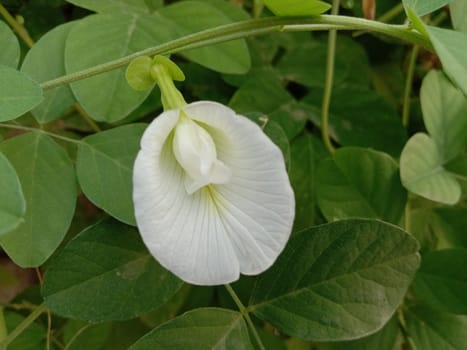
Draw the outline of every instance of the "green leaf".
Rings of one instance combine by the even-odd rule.
[[[242,316],[239,312],[222,309],[212,308],[203,308],[188,312],[158,327],[139,340],[128,349],[131,350],[163,350],[167,349],[180,350],[221,349],[250,350],[254,349],[250,341],[247,328]]]
[[[6,66],[0,65],[0,121],[6,121],[14,119],[29,111],[41,102],[43,98],[42,90],[38,84],[27,75],[12,68]]]
[[[2,49],[0,53],[0,65],[4,65],[13,68],[17,68],[20,58],[20,48],[18,40],[16,36],[7,24],[0,20],[0,41],[2,44]]]
[[[279,123],[275,121],[270,119],[264,115],[260,113],[253,113],[246,116],[259,125],[262,129],[265,134],[270,138],[272,142],[278,146],[281,151],[287,168],[289,167],[291,154],[290,153],[290,144],[286,134],[284,130]]]
[[[323,87],[325,83],[325,75],[327,55],[327,41],[320,38],[314,38],[306,40],[300,45],[288,50],[281,58],[277,65],[277,69],[285,79],[293,81],[308,87]],[[345,82],[365,86],[370,85],[370,67],[367,55],[363,47],[356,41],[344,36],[339,36],[336,45],[336,57],[334,79],[333,85],[340,85]]]
[[[453,0],[403,0],[403,2],[405,7],[409,7],[413,10],[415,14],[419,16],[423,16],[436,10],[446,5],[452,1]]]
[[[36,323],[32,323],[8,345],[8,350],[33,350],[44,349],[46,346],[46,331],[45,327],[40,324]],[[15,312],[5,312],[5,318],[7,329],[9,333],[13,331],[19,324],[25,320],[25,317]]]
[[[57,27],[45,34],[28,52],[21,67],[21,71],[27,74],[40,83],[57,78],[66,74],[64,63],[64,52],[66,40],[70,31],[77,22],[71,22]],[[41,104],[32,110],[33,115],[39,123],[46,123],[58,118],[75,102],[73,95],[68,85],[64,85],[53,89],[44,93],[44,99]]]
[[[84,349],[89,350],[102,350],[109,336],[112,329],[112,324],[109,322],[94,324],[76,320],[69,320],[62,329],[63,329],[63,336],[66,347],[67,350],[80,350]]]
[[[332,98],[336,103],[331,103],[329,121],[331,135],[344,146],[356,146],[372,148],[385,152],[395,157],[399,156],[407,138],[406,133],[396,109],[373,91],[365,87],[351,84],[334,86]],[[301,101],[312,107],[309,116],[312,122],[319,126],[321,121],[322,90],[315,89]]]
[[[282,128],[286,134],[289,140],[292,140],[300,134],[304,130],[306,123],[308,119],[308,111],[309,107],[303,104],[291,100],[291,102],[284,104],[280,106],[272,112],[268,114],[268,118],[273,121],[277,122]]]
[[[467,61],[465,58],[465,52],[467,52],[467,33],[460,32],[431,26],[426,26],[426,29],[429,34],[432,43],[441,61],[444,71],[449,78],[462,90],[465,95],[467,95]]]
[[[121,14],[95,15],[86,17],[74,26],[69,33],[65,49],[65,64],[67,73],[71,73],[116,59],[137,51],[153,46],[171,39],[170,29],[165,21],[159,16],[142,15],[138,16],[133,16]],[[139,106],[149,94],[150,90],[142,92],[136,91],[129,86],[126,80],[124,68],[121,68],[70,84],[76,98],[86,112],[94,119],[98,121],[114,122],[122,119]]]
[[[423,133],[417,133],[408,141],[401,154],[400,163],[401,180],[403,185],[410,191],[425,198],[442,203],[449,204],[455,204],[459,199],[461,195],[461,188],[458,182],[449,172],[444,169],[444,160],[434,141],[427,135]]]
[[[418,245],[415,239],[398,227],[376,220],[345,220],[315,227],[294,235],[277,261],[270,269],[259,277],[252,293],[249,307],[256,316],[270,323],[288,335],[306,340],[323,341],[350,340],[368,335],[380,329],[390,318],[401,301],[419,264]]]
[[[254,79],[247,80],[235,93],[229,103],[229,106],[238,113],[243,113],[257,111],[267,114],[276,110],[284,105],[292,102],[293,98],[285,89],[278,78],[267,73],[256,76]]]
[[[446,161],[451,160],[461,152],[467,144],[467,98],[462,92],[452,85],[442,72],[432,70],[426,76],[423,81],[420,93],[421,103],[425,125],[428,132],[436,144],[442,158]]]
[[[467,348],[467,334],[465,330],[467,327],[467,316],[453,315],[451,314],[438,312],[423,306],[416,306],[408,309],[406,314],[407,328],[408,335],[412,340],[417,349],[430,349],[463,350]]]
[[[318,138],[308,134],[304,133],[291,142],[291,165],[289,169],[289,176],[295,195],[295,199],[296,207],[294,223],[294,231],[305,229],[319,223],[319,216],[316,197],[317,183],[317,174],[318,162],[327,156],[326,150]]]
[[[328,221],[356,217],[376,218],[397,224],[403,213],[407,198],[407,194],[399,179],[399,170],[396,162],[386,154],[372,150],[352,147],[344,147],[339,149],[334,153],[333,158],[322,162],[318,168],[316,189],[319,207]]]
[[[229,2],[222,0],[203,0],[204,3],[207,3],[221,12],[232,20],[235,21],[240,21],[250,19],[251,17],[247,10],[235,3]]]
[[[77,193],[74,169],[65,150],[48,137],[40,133],[29,133],[7,140],[0,144],[0,149],[10,161],[16,171],[21,184],[26,202],[26,213],[23,222],[14,230],[2,236],[0,240],[0,244],[15,263],[23,267],[34,267],[39,266],[45,262],[60,244],[69,228],[74,213]]]
[[[466,266],[467,262],[467,249],[445,249],[431,252],[423,256],[422,263],[420,269],[416,274],[413,286],[415,293],[426,303],[435,309],[455,314],[467,314],[467,301],[465,297],[467,294],[467,271],[461,267]]]
[[[399,325],[396,317],[392,317],[390,321],[379,331],[367,337],[366,337],[352,341],[332,343],[331,350],[395,350],[399,334]]]
[[[282,0],[264,0],[264,4],[277,16],[307,16],[318,15],[330,9],[331,5],[325,2],[316,0],[290,0],[286,2]]]
[[[65,317],[76,319],[97,321],[108,320],[121,320],[133,318],[142,313],[150,311],[162,305],[171,298],[182,285],[181,281],[159,265],[147,251],[136,229],[111,220],[105,220],[85,230],[66,245],[59,255],[51,262],[47,270],[42,287],[42,294],[48,307],[53,312]]]
[[[129,124],[92,135],[84,138],[78,147],[77,166],[77,174],[80,185],[84,193],[93,203],[124,223],[135,225],[134,209],[132,198],[132,172],[133,164],[140,147],[140,140],[147,124]]]
[[[0,236],[16,228],[23,220],[26,210],[26,204],[21,185],[15,170],[6,157],[0,152],[0,191],[2,200],[0,202]]]
[[[464,0],[452,0],[450,4],[450,13],[452,22],[455,29],[463,32],[467,32],[467,2]]]
[[[207,3],[196,1],[182,1],[162,8],[157,12],[162,16],[172,22],[178,37],[191,34],[206,29],[211,28],[232,22],[232,20],[223,13]],[[186,57],[191,60],[213,70],[223,73],[232,74],[244,74],[250,69],[251,63],[247,45],[244,40],[238,40],[236,41],[223,43],[206,47],[181,52]]]
[[[443,232],[443,237],[447,246],[452,247],[458,247],[467,248],[467,235],[465,235],[465,227],[467,227],[467,209],[463,208],[452,208],[442,207],[440,208],[436,208],[434,212],[439,221],[441,228],[435,232],[439,233],[439,231]]]
[[[141,13],[150,13],[161,6],[162,6],[162,0],[108,0],[104,1],[100,0],[65,0],[68,2],[73,4],[87,9],[93,11],[100,13],[122,13],[126,14]]]

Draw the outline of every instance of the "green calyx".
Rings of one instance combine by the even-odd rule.
[[[142,56],[135,59],[128,65],[126,72],[126,78],[129,85],[134,89],[138,91],[142,91],[152,88],[156,83],[161,91],[161,99],[164,110],[177,109],[183,107],[186,103],[181,93],[175,86],[173,81],[184,81],[185,75],[175,63],[165,56],[158,55],[152,59],[147,56]]]

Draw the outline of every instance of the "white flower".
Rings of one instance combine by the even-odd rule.
[[[213,285],[229,283],[238,279],[240,274],[256,275],[270,267],[284,247],[290,235],[294,216],[294,196],[289,182],[281,152],[255,123],[244,117],[236,114],[228,107],[214,102],[202,101],[185,105],[182,109],[165,111],[148,126],[141,141],[141,148],[134,165],[134,190],[133,195],[137,225],[148,249],[160,264],[187,282],[200,285]]]

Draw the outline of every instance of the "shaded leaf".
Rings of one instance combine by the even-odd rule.
[[[50,264],[47,270],[42,287],[42,292],[46,305],[54,312],[62,316],[75,319],[99,321],[106,320],[121,320],[133,318],[144,312],[150,311],[162,305],[172,297],[181,286],[182,282],[166,270],[161,267],[147,251],[138,234],[136,229],[111,220],[105,220],[85,230],[70,242]]]
[[[416,306],[408,309],[406,314],[407,326],[407,330],[408,334],[418,349],[431,349],[462,350],[467,347],[467,334],[465,330],[467,326],[467,316],[454,315],[445,313],[438,312],[423,306]]]
[[[112,325],[110,322],[95,324],[74,320],[69,320],[63,328],[63,337],[67,350],[80,350],[84,349],[89,350],[101,350],[106,342],[112,329]]]
[[[325,83],[325,75],[327,55],[327,41],[313,37],[312,40],[307,40],[300,45],[289,50],[282,56],[277,66],[277,70],[281,73],[284,78],[298,83],[308,87],[323,87]],[[366,87],[370,84],[370,67],[367,55],[363,47],[354,40],[343,36],[339,36],[336,43],[336,57],[334,79],[333,84],[337,86],[345,82],[360,85]]]
[[[389,319],[401,301],[419,264],[418,244],[411,236],[398,227],[375,220],[345,220],[311,228],[293,236],[286,248],[273,267],[259,277],[252,294],[249,307],[256,316],[269,322],[287,334],[307,340],[322,341],[350,340],[368,335],[380,329]]]
[[[438,310],[456,314],[467,314],[467,301],[464,299],[467,294],[467,270],[458,267],[467,265],[467,249],[462,249],[445,249],[431,252],[423,256],[422,263],[420,269],[416,274],[413,286],[416,293],[425,303]]]
[[[385,152],[393,156],[399,156],[407,137],[396,109],[373,91],[361,86],[349,84],[337,85],[333,90],[332,103],[330,107],[329,125],[331,135],[344,146],[356,146],[372,148]],[[317,125],[321,124],[322,93],[320,89],[315,89],[301,101],[309,105],[312,109],[309,116],[310,120]]]
[[[46,328],[36,322],[31,324],[20,334],[14,339],[12,343],[8,345],[8,350],[36,350],[45,348],[46,338]],[[5,321],[7,329],[9,333],[13,331],[19,324],[25,320],[25,317],[15,312],[5,312]]]
[[[352,147],[342,147],[335,152],[332,159],[322,162],[319,167],[317,175],[317,183],[316,187],[319,206],[328,221],[354,217],[377,218],[397,224],[401,218],[407,199],[407,194],[399,179],[399,170],[395,161],[386,154],[372,150]]]
[[[285,89],[278,78],[270,75],[271,74],[262,74],[252,79],[248,80],[235,92],[228,105],[238,113],[252,112],[256,111],[268,114],[280,108],[281,106],[292,102],[293,98]]]
[[[332,343],[331,350],[394,350],[399,337],[399,325],[396,317],[392,317],[390,321],[379,331],[367,337],[366,337],[352,341]]]
[[[182,350],[219,349],[253,350],[249,337],[247,328],[241,314],[238,312],[222,309],[210,308],[203,308],[188,312],[158,327],[139,340],[128,349],[131,350],[161,350],[165,349]]]
[[[440,208],[436,208],[434,212],[439,220],[440,227],[442,228],[437,232],[442,231],[443,233],[443,238],[446,240],[450,247],[459,247],[467,248],[467,236],[465,233],[465,227],[467,227],[467,210],[464,208],[450,208],[442,207]]]
[[[291,165],[289,169],[289,176],[295,195],[295,199],[296,207],[294,223],[294,232],[300,230],[311,227],[319,222],[320,217],[318,211],[316,195],[317,187],[317,170],[319,161],[327,156],[326,150],[320,140],[314,136],[305,133],[291,141]]]

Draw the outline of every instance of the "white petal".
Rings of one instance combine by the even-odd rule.
[[[205,129],[187,117],[184,117],[179,120],[175,129],[173,144],[173,152],[178,162],[185,171],[185,188],[190,195],[202,187],[211,183],[225,183],[229,181],[230,176],[230,171],[217,158],[216,147],[212,138]]]
[[[284,247],[290,235],[294,214],[294,199],[281,152],[269,139],[256,124],[220,104],[209,102],[197,102],[184,107],[185,112],[207,130],[215,143],[218,161],[213,164],[211,175],[211,184],[202,188],[190,195],[185,189],[185,172],[175,158],[172,147],[173,137],[172,131],[178,121],[178,113],[173,111],[164,112],[149,126],[142,140],[142,148],[136,160],[134,170],[134,196],[136,220],[143,239],[151,252],[162,265],[189,283],[204,285],[213,285],[229,283],[239,278],[240,272],[247,274],[258,274],[268,268],[275,260]],[[228,183],[214,184],[215,178],[229,175]]]
[[[241,274],[258,274],[270,267],[284,247],[290,235],[295,211],[294,194],[289,182],[282,153],[261,130],[258,126],[246,118],[235,114],[232,110],[219,103],[200,101],[184,107],[185,112],[192,118],[207,125],[207,129],[216,144],[218,157],[232,172],[230,181],[224,185],[210,186],[220,214],[225,225],[239,261]]]
[[[178,119],[178,111],[168,111],[160,115],[146,130],[142,139],[142,145],[135,162],[133,179],[134,183],[133,193],[136,221],[143,240],[153,256],[158,260],[160,264],[187,282],[202,285],[212,285],[232,282],[239,278],[239,265],[224,226],[212,203],[208,190],[201,190],[190,196],[186,191],[183,182],[184,172],[173,155],[172,146],[173,131]]]

